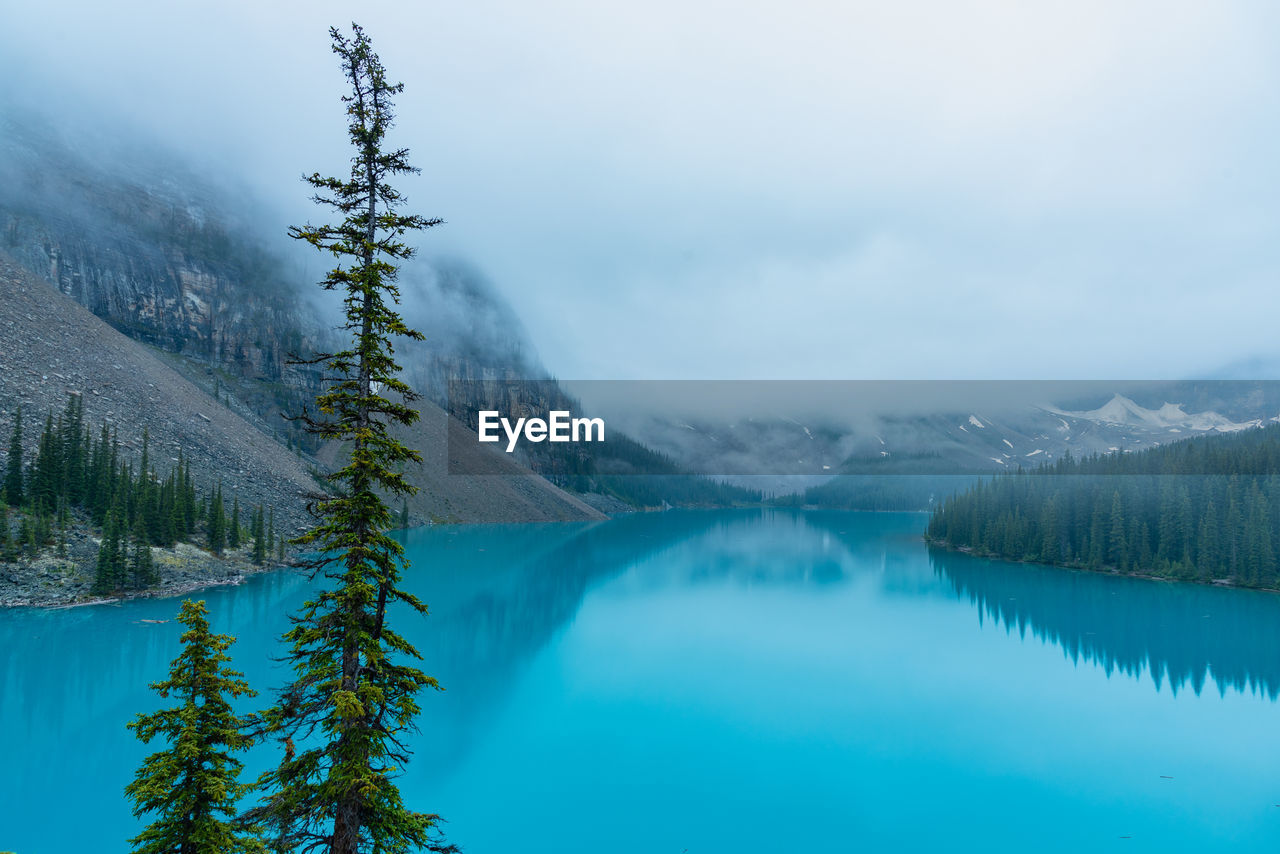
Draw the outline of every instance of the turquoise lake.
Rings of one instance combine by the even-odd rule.
[[[920,539],[924,515],[759,510],[642,514],[591,524],[442,527],[409,531],[407,587],[431,604],[427,620],[394,617],[447,690],[426,695],[414,759],[401,784],[410,806],[446,817],[446,834],[469,854],[690,854],[760,852],[1274,851],[1280,843],[1280,595],[1120,578],[929,551]],[[162,677],[176,650],[179,626],[138,622],[175,617],[178,599],[57,610],[0,610],[0,849],[24,854],[121,853],[138,828],[121,793],[145,751],[124,727],[136,712],[159,705],[146,683]],[[215,630],[236,635],[235,664],[264,692],[282,682],[278,638],[311,584],[298,574],[275,571],[236,587],[203,591]],[[250,774],[273,760],[274,746],[249,755]]]

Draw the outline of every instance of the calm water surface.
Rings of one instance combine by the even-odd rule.
[[[427,697],[412,770],[401,781],[410,805],[445,815],[448,835],[470,854],[929,851],[1263,851],[1280,845],[1280,597],[1270,594],[1173,585],[930,553],[920,540],[923,515],[741,511],[646,514],[595,524],[439,528],[410,532],[408,587],[431,603],[429,619],[404,626],[447,691]],[[0,611],[0,849],[25,854],[123,852],[138,827],[120,793],[145,751],[123,727],[133,714],[159,702],[146,688],[175,656],[179,626],[139,623],[176,615],[176,599],[66,610]],[[237,635],[236,662],[259,688],[280,684],[277,638],[310,586],[296,574],[272,573],[237,588],[205,591],[216,630]],[[269,746],[249,758],[253,774],[273,759]]]

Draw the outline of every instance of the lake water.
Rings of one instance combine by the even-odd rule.
[[[1157,851],[1276,850],[1280,836],[1280,596],[1110,577],[933,552],[922,544],[923,515],[726,511],[643,514],[602,523],[432,528],[409,532],[409,588],[429,601],[433,615],[418,623],[395,616],[447,690],[427,697],[415,758],[401,785],[411,806],[444,815],[448,836],[471,854],[709,854],[713,852]],[[24,854],[121,853],[137,827],[120,792],[145,752],[123,725],[160,701],[146,689],[175,655],[179,626],[138,623],[175,616],[177,599],[65,610],[0,612],[0,849]],[[280,683],[277,638],[310,586],[304,578],[283,571],[205,593],[216,630],[237,635],[236,662],[261,689]],[[271,760],[271,747],[250,756],[252,773]]]

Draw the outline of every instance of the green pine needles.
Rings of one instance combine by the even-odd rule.
[[[441,221],[399,213],[404,198],[389,183],[396,176],[418,171],[409,165],[406,150],[383,147],[394,118],[392,100],[404,87],[386,81],[384,68],[362,29],[354,25],[350,38],[331,28],[332,51],[339,57],[351,93],[344,97],[354,154],[349,178],[311,176],[305,179],[317,192],[313,200],[336,210],[343,218],[337,225],[294,227],[290,234],[339,259],[320,285],[343,293],[349,348],[308,360],[326,367],[329,387],[316,398],[318,413],[299,416],[311,434],[348,449],[344,466],[329,476],[333,491],[313,498],[316,527],[293,542],[320,556],[308,565],[330,583],[303,606],[286,635],[294,675],[264,719],[266,731],[283,740],[286,752],[279,767],[260,778],[264,801],[248,815],[269,828],[271,844],[279,851],[396,854],[415,850],[452,851],[436,834],[437,816],[411,811],[403,802],[394,779],[409,758],[405,739],[419,710],[416,697],[423,688],[438,688],[436,681],[411,664],[419,655],[411,644],[387,625],[388,606],[396,603],[425,615],[424,603],[398,586],[405,561],[400,544],[387,533],[393,521],[385,496],[401,497],[415,492],[401,472],[405,464],[420,460],[420,454],[392,436],[391,427],[416,422],[415,394],[400,378],[392,341],[398,336],[421,339],[398,315],[397,263],[415,254],[402,238],[409,232],[435,226]]]
[[[146,758],[125,791],[134,804],[134,816],[156,815],[155,820],[132,841],[135,854],[237,854],[267,850],[251,833],[241,830],[235,822],[236,801],[248,787],[237,782],[243,763],[233,755],[251,745],[251,737],[243,733],[245,721],[233,712],[232,699],[255,696],[240,673],[227,667],[232,637],[211,633],[205,603],[185,600],[177,620],[187,627],[181,639],[182,652],[172,663],[169,678],[150,686],[162,697],[178,701],[174,707],[139,716],[128,726],[144,744],[160,737],[168,747]]]

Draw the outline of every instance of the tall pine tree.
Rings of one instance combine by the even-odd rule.
[[[314,359],[329,371],[330,387],[317,398],[318,416],[302,415],[308,429],[320,439],[340,442],[349,450],[344,466],[329,477],[336,489],[316,500],[317,525],[294,542],[321,556],[310,565],[329,582],[303,607],[286,635],[295,676],[265,719],[279,738],[295,737],[300,746],[263,778],[264,804],[253,814],[270,824],[277,848],[343,854],[372,851],[393,854],[423,849],[453,851],[434,834],[438,817],[414,811],[405,806],[394,779],[409,757],[403,742],[419,710],[416,694],[438,683],[413,665],[417,650],[387,625],[387,605],[397,602],[422,615],[426,606],[398,585],[405,560],[400,544],[386,533],[394,520],[383,496],[413,493],[400,470],[421,456],[395,439],[389,428],[417,421],[413,392],[401,381],[391,345],[394,337],[422,338],[398,316],[397,262],[414,254],[402,237],[440,222],[398,212],[403,200],[389,180],[412,170],[405,151],[383,147],[393,120],[392,99],[403,87],[389,82],[365,32],[355,25],[350,38],[331,28],[332,50],[340,59],[351,93],[345,96],[353,154],[349,179],[311,175],[317,202],[331,206],[345,218],[339,224],[293,228],[291,234],[340,259],[321,286],[343,293],[349,348]]]

